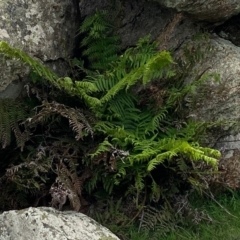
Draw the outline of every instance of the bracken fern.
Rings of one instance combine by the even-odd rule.
[[[150,42],[149,37],[140,39],[136,45],[119,54],[118,53],[119,46],[118,39],[111,35],[113,30],[106,20],[106,13],[97,12],[95,15],[85,20],[80,31],[85,36],[82,43],[84,60],[79,59],[75,61],[86,75],[84,79],[78,80],[68,77],[60,78],[40,63],[19,50],[11,47],[5,42],[0,41],[0,52],[9,57],[18,58],[30,65],[34,71],[58,88],[65,90],[67,94],[83,99],[86,106],[91,109],[97,120],[91,128],[86,123],[85,119],[74,110],[65,106],[54,103],[45,103],[45,113],[57,113],[68,119],[73,130],[77,132],[77,139],[81,138],[83,129],[92,129],[87,131],[97,139],[98,146],[88,151],[82,161],[94,174],[86,181],[85,186],[89,193],[93,193],[100,185],[108,195],[113,194],[115,189],[123,189],[121,194],[135,193],[136,206],[139,206],[139,201],[144,191],[149,201],[156,201],[167,199],[168,195],[165,190],[164,182],[170,183],[170,177],[176,181],[175,188],[179,187],[181,168],[177,167],[180,161],[186,161],[190,167],[193,162],[203,161],[213,167],[217,167],[217,159],[220,155],[218,151],[200,146],[193,141],[197,129],[193,127],[189,128],[187,123],[178,129],[172,124],[178,113],[179,102],[197,86],[209,78],[205,75],[190,85],[184,87],[180,82],[181,78],[176,71],[175,64],[170,52],[166,51],[159,52],[155,42]],[[64,176],[68,175],[66,182],[73,181],[66,170]],[[73,205],[79,210],[79,204]]]

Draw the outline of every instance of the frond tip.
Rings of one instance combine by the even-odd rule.
[[[203,161],[215,168],[217,167],[218,159],[220,156],[220,152],[216,150],[208,148],[200,147],[198,145],[189,143],[187,141],[180,139],[168,139],[166,138],[159,141],[154,141],[147,147],[142,151],[134,156],[130,156],[130,161],[133,165],[135,161],[136,162],[148,162],[147,167],[147,171],[151,171],[161,164],[165,161],[169,161],[174,159],[174,157],[180,156],[187,159],[191,161]],[[135,149],[141,149],[141,143],[136,145],[135,144]]]

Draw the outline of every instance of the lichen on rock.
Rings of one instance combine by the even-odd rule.
[[[71,211],[65,212],[61,212],[54,209],[45,207],[35,208],[30,208],[17,211],[18,210],[14,210],[2,213],[0,216],[0,240],[9,240],[16,239],[27,240],[31,239],[40,240],[47,240],[51,239],[64,240],[76,239],[81,240],[109,240],[120,239],[116,236],[106,228],[101,225],[94,220],[83,214]]]
[[[206,21],[211,22],[218,22],[229,19],[231,17],[239,13],[240,13],[240,4],[239,0],[223,0],[225,1],[219,0],[168,0],[153,0],[158,2],[163,6],[168,8],[172,8],[178,11],[187,13],[188,14],[192,17],[198,20]]]
[[[59,59],[66,59],[71,56],[75,45],[75,38],[76,32],[79,26],[79,16],[75,1],[68,1],[50,0],[32,1],[26,0],[10,1],[0,0],[0,39],[8,42],[11,46],[16,47],[24,51],[33,57],[37,58],[43,62],[56,61]],[[8,59],[4,59],[0,56],[1,61],[0,68],[0,73],[1,77],[0,82],[0,92],[4,91],[13,81],[22,80],[28,75],[30,69],[18,61],[13,61]],[[7,94],[11,97],[15,98],[15,94]]]

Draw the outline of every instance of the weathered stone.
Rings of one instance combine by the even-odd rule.
[[[18,89],[18,90],[16,90],[16,86],[17,86],[21,86],[22,85],[22,81],[27,74],[29,73],[30,69],[27,65],[23,63],[16,60],[12,60],[3,58],[0,54],[0,97],[3,98],[7,95],[8,97],[13,98],[17,97],[21,91],[17,91],[20,89],[17,87]],[[14,81],[17,84],[13,84]],[[17,95],[14,93],[18,93]]]
[[[78,8],[75,1],[45,0],[38,1],[20,0],[14,2],[2,0],[0,0],[0,39],[8,42],[11,46],[19,48],[32,56],[37,58],[44,62],[53,61],[60,59],[65,59],[72,55],[72,52],[75,46],[75,37],[78,26],[79,19]],[[25,65],[16,61],[11,61],[7,59],[1,59],[0,70],[0,92],[4,90],[13,81],[23,79],[28,74],[29,70]]]
[[[153,0],[158,2],[164,7],[176,9],[177,11],[184,12],[188,14],[192,17],[196,19],[206,21],[213,22],[217,22],[222,21],[228,19],[234,15],[240,13],[240,1],[238,0],[184,0]]]
[[[30,208],[17,211],[16,210],[5,212],[0,215],[0,240],[28,240],[32,239],[39,240],[48,240],[52,239],[61,240],[109,240],[120,239],[112,233],[106,228],[99,224],[95,221],[84,214],[70,211],[66,212],[60,212],[52,208],[42,207],[40,208]]]
[[[207,135],[204,140],[204,143],[209,146],[219,149],[222,153],[222,157],[220,165],[220,169],[223,170],[224,176],[221,181],[222,182],[233,188],[240,188],[240,164],[239,160],[240,148],[240,96],[239,92],[240,86],[240,48],[228,41],[215,36],[211,38],[208,44],[206,40],[202,41],[194,41],[186,43],[186,46],[192,51],[192,55],[197,55],[200,48],[203,54],[203,58],[194,64],[186,79],[186,85],[198,80],[206,74],[210,74],[214,73],[219,74],[220,80],[216,81],[211,77],[197,88],[195,93],[186,97],[186,105],[190,108],[186,118],[192,118],[198,121],[211,123],[212,126],[209,130]],[[180,50],[179,55],[181,56],[182,52]]]
[[[220,77],[220,81],[206,81],[196,93],[196,100],[191,107],[192,111],[192,116],[197,116],[197,119],[202,120],[211,121],[235,119],[240,118],[238,113],[240,109],[236,104],[240,99],[237,92],[237,91],[240,80],[239,73],[240,75],[240,49],[232,44],[232,43],[226,40],[216,37],[211,40],[212,51],[207,51],[203,49],[204,56],[202,60],[196,63],[189,76],[188,81],[192,82],[197,76],[202,76],[202,74],[211,73],[217,73]],[[201,46],[205,46],[203,42]],[[196,52],[192,54],[197,54]]]
[[[220,81],[215,81],[211,78],[199,87],[199,88],[196,92],[195,96],[193,95],[189,104],[191,111],[190,117],[193,117],[201,121],[215,122],[218,121],[227,121],[228,123],[223,130],[229,130],[232,124],[228,121],[238,121],[240,118],[240,104],[239,106],[240,98],[239,92],[240,84],[240,48],[227,41],[216,36],[211,39],[209,43],[199,41],[186,43],[192,51],[192,55],[197,55],[199,46],[202,47],[203,58],[195,63],[186,80],[186,84],[199,79],[203,74],[212,73],[220,74]]]
[[[234,45],[239,46],[240,46],[240,15],[236,15],[227,21],[223,24],[217,27],[215,31],[216,31],[219,36],[227,40],[231,41]]]
[[[163,39],[158,40],[163,43],[164,47],[172,49],[178,48],[185,40],[189,38],[198,31],[197,25],[193,23],[190,19],[176,17],[176,12],[169,9],[163,8],[159,3],[143,0],[121,1],[114,1],[115,5],[112,4],[113,1],[107,0],[101,1],[89,0],[87,1],[80,1],[79,5],[82,19],[83,19],[87,16],[94,14],[96,9],[108,9],[109,19],[115,19],[114,22],[116,24],[117,34],[121,39],[121,44],[123,49],[127,47],[135,45],[139,39],[150,35],[153,40],[163,37]],[[168,35],[165,39],[163,34],[166,33],[165,36]],[[172,27],[172,30],[168,27]],[[170,23],[174,22],[174,24]]]

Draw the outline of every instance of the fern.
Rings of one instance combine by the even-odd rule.
[[[106,70],[111,62],[112,62],[118,59],[117,53],[120,49],[117,43],[119,38],[118,37],[110,36],[113,30],[113,26],[107,20],[107,11],[98,11],[92,16],[87,18],[82,24],[80,29],[80,33],[87,34],[87,36],[83,39],[82,43],[82,47],[88,47],[83,51],[83,55],[88,57],[90,61],[90,65],[89,68],[95,70],[95,69],[100,70]]]
[[[147,169],[148,171],[152,171],[157,165],[162,163],[166,160],[171,160],[175,157],[181,155],[185,157],[194,161],[199,161],[203,160],[208,163],[214,167],[218,166],[216,158],[220,157],[219,151],[212,149],[200,147],[194,144],[189,143],[184,140],[178,139],[179,140],[165,138],[158,141],[149,142],[148,145],[149,146],[145,145],[145,141],[135,141],[135,151],[144,150],[137,154],[131,156],[129,159],[132,164],[136,161],[144,162],[148,162]]]
[[[12,99],[1,99],[0,102],[0,142],[2,143],[2,147],[5,148],[11,143],[12,135],[13,132],[16,139],[17,146],[21,148],[22,152],[25,144],[29,139],[29,135],[30,133],[26,130],[22,131],[19,125],[22,122],[26,119],[27,115],[27,113],[24,108],[23,104]]]
[[[56,206],[58,203],[60,211],[68,198],[70,202],[72,207],[75,211],[79,211],[81,207],[81,198],[82,185],[83,181],[80,180],[76,173],[76,169],[72,168],[71,172],[62,161],[57,166],[57,172],[58,176],[55,181],[55,182],[51,187],[50,192],[52,196],[52,205]]]
[[[150,58],[147,63],[140,67],[132,70],[131,72],[127,74],[114,86],[101,98],[101,103],[104,103],[110,101],[110,99],[114,97],[119,91],[125,88],[127,90],[132,86],[136,84],[141,78],[142,80],[144,85],[146,84],[154,78],[159,78],[163,76],[163,68],[165,71],[165,67],[169,67],[169,66],[172,62],[172,60],[170,54],[166,52],[160,52],[158,56],[154,56],[151,60]],[[170,72],[169,75],[167,76],[171,76]]]
[[[64,89],[68,94],[82,98],[91,106],[92,105],[96,106],[99,102],[98,98],[91,97],[88,93],[97,89],[90,83],[84,82],[86,83],[81,83],[77,82],[76,86],[70,77],[60,78],[58,77],[56,73],[55,73],[38,61],[28,55],[19,49],[11,47],[5,42],[4,41],[0,41],[0,53],[1,53],[5,56],[11,58],[16,58],[29,65],[34,72],[38,75],[44,79],[47,79],[51,84],[60,89]]]
[[[0,52],[5,56],[11,58],[15,58],[19,59],[23,62],[27,63],[38,75],[49,80],[51,83],[56,84],[56,80],[58,79],[57,75],[54,73],[49,69],[41,64],[36,60],[31,57],[19,49],[11,47],[5,42],[4,41],[0,41]]]
[[[57,178],[52,190],[53,204],[61,209],[68,199],[75,210],[79,210],[82,204],[82,188],[86,189],[88,193],[95,196],[101,192],[108,196],[119,196],[135,194],[133,201],[137,208],[144,206],[147,201],[166,201],[180,190],[182,184],[199,182],[203,179],[193,171],[195,165],[202,162],[210,168],[217,168],[217,160],[221,154],[216,150],[202,147],[195,141],[197,132],[203,127],[204,123],[198,124],[186,121],[180,113],[183,98],[193,93],[197,87],[213,76],[202,74],[191,85],[183,86],[184,73],[179,73],[175,62],[168,51],[158,52],[157,42],[151,42],[148,37],[139,40],[136,45],[119,54],[119,46],[118,39],[113,36],[113,26],[107,22],[107,12],[98,11],[94,15],[84,21],[80,30],[83,39],[81,47],[84,61],[76,58],[74,62],[85,75],[84,79],[78,80],[68,77],[60,78],[39,62],[17,49],[9,47],[5,42],[0,42],[0,52],[6,56],[20,59],[30,65],[33,71],[59,89],[63,90],[76,101],[83,98],[86,107],[92,111],[95,121],[91,121],[93,127],[89,123],[88,116],[84,116],[79,110],[54,101],[50,102],[45,101],[36,115],[27,119],[29,124],[38,124],[56,115],[60,115],[68,120],[70,126],[75,133],[77,141],[84,138],[80,145],[70,147],[71,140],[67,139],[67,143],[51,142],[46,149],[47,158],[55,163]],[[90,169],[89,179],[78,176],[74,159],[80,159],[78,163],[85,170]],[[151,212],[159,222],[161,218],[159,212]],[[80,146],[85,146],[87,150],[83,153],[79,153]],[[175,126],[181,121],[179,129]],[[5,130],[10,130],[8,125]],[[68,163],[63,160],[68,158]],[[169,220],[165,219],[164,225]]]
[[[0,201],[1,201],[8,196],[8,202],[4,203],[5,206],[1,205],[2,209],[5,207],[6,209],[11,208],[16,208],[27,207],[30,205],[34,205],[33,198],[39,198],[45,194],[46,190],[44,184],[46,184],[47,174],[51,166],[51,161],[46,155],[45,149],[40,147],[32,147],[26,146],[23,153],[17,154],[16,150],[14,154],[18,157],[14,161],[10,157],[7,164],[6,171],[0,178],[1,188],[1,194]],[[6,156],[3,153],[1,161]],[[13,151],[11,148],[11,152]]]
[[[156,236],[162,235],[166,235],[168,232],[173,231],[178,227],[179,221],[176,220],[172,213],[167,206],[159,210],[159,209],[149,206],[148,205],[144,211],[143,210],[140,228],[143,231],[149,231],[154,230],[155,234],[150,238],[153,239],[158,239],[158,237]]]

